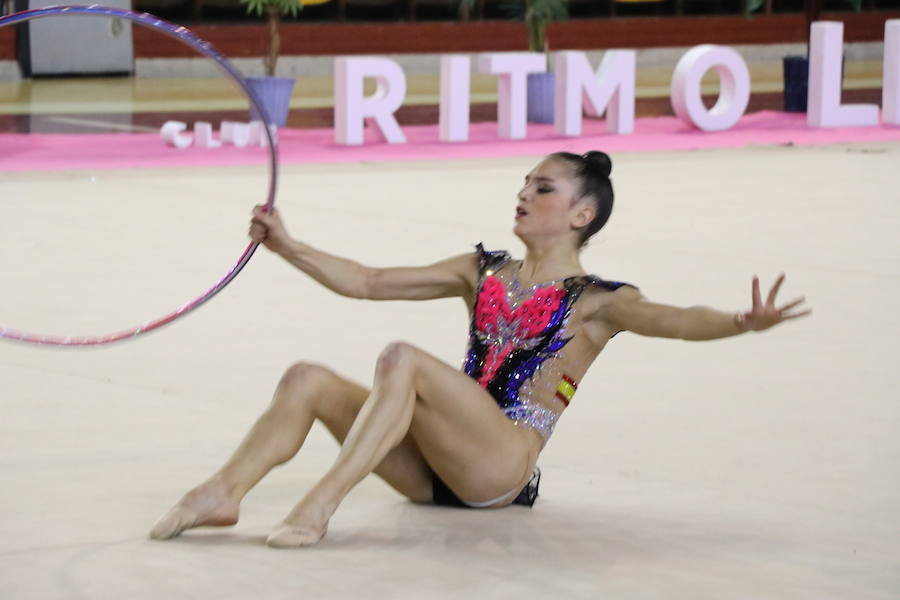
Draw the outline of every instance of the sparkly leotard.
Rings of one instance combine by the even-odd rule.
[[[601,349],[580,333],[582,323],[575,304],[588,287],[611,291],[628,284],[604,280],[592,275],[578,276],[552,281],[523,290],[517,275],[520,263],[515,265],[506,251],[487,251],[478,243],[479,263],[479,279],[463,370],[490,393],[506,416],[519,425],[535,429],[547,442],[561,413],[568,405],[580,379]]]
[[[478,243],[479,275],[469,334],[469,341],[463,370],[489,392],[505,415],[518,425],[536,430],[546,443],[561,413],[569,403],[580,379],[602,348],[583,334],[581,317],[575,305],[586,289],[612,291],[628,284],[603,280],[591,275],[570,277],[523,289],[517,275],[520,265],[504,251],[487,251]],[[525,487],[488,502],[474,503],[462,501],[435,473],[433,477],[433,499],[435,504],[468,508],[491,506],[516,494],[513,504],[532,506],[538,495],[541,470],[536,467]]]

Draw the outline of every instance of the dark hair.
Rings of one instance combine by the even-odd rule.
[[[580,243],[583,247],[590,237],[602,228],[608,220],[612,210],[614,194],[611,181],[609,177],[612,169],[611,159],[606,153],[598,151],[590,151],[581,156],[567,152],[558,152],[550,155],[550,158],[565,160],[573,167],[576,176],[581,182],[581,191],[580,198],[590,196],[594,202],[596,214],[590,223],[581,230]]]

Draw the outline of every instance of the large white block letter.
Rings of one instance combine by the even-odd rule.
[[[265,132],[267,126],[261,121],[251,121],[249,124],[249,135],[248,144],[252,146],[267,147],[268,145],[268,139]],[[269,123],[268,128],[274,142],[277,143],[277,126],[273,123]]]
[[[470,109],[470,83],[471,61],[469,57],[464,55],[450,55],[441,57],[440,76],[439,137],[441,141],[454,142],[468,141]]]
[[[885,26],[883,72],[883,85],[882,100],[883,122],[891,124],[900,125],[900,19],[887,20]]]
[[[527,74],[546,72],[546,56],[542,53],[492,53],[479,56],[479,69],[482,73],[498,75],[498,137],[509,139],[520,139],[525,137],[527,124],[526,112],[527,102]]]
[[[250,142],[250,127],[248,123],[222,121],[220,136],[224,143],[230,143],[237,147],[242,148],[247,146]]]
[[[160,135],[166,144],[179,149],[184,149],[190,147],[193,142],[193,137],[189,135],[181,135],[187,128],[187,123],[176,121],[166,121],[161,128]]]
[[[746,64],[742,57],[733,49],[715,45],[701,45],[693,48],[684,54],[677,64],[673,76],[671,86],[671,102],[676,115],[687,123],[706,131],[719,131],[729,129],[740,119],[747,107],[750,95],[750,75]],[[720,78],[720,90],[717,102],[711,109],[706,109],[701,98],[701,81],[704,74],[711,68],[715,68]]]
[[[598,70],[594,72],[584,52],[570,51],[558,52],[555,56],[555,99],[554,129],[558,134],[569,136],[581,136],[583,111],[598,117],[606,111],[606,122],[609,133],[628,134],[633,133],[635,102],[635,52],[631,50],[611,50],[606,52]]]
[[[829,127],[869,126],[878,124],[878,106],[873,104],[841,104],[842,47],[843,23],[822,21],[812,24],[811,33],[808,96],[807,122],[809,126],[818,128]]]
[[[212,124],[209,122],[204,122],[200,121],[194,123],[195,144],[197,147],[213,149],[218,148],[222,146],[222,141],[214,139]]]
[[[394,116],[394,112],[402,105],[406,91],[406,81],[403,71],[397,63],[389,59],[374,57],[337,57],[335,63],[335,143],[346,145],[358,145],[363,143],[364,127],[366,123],[378,129],[388,143],[405,143],[406,140]],[[366,77],[375,78],[377,85],[376,92],[371,97],[363,97],[364,81]]]

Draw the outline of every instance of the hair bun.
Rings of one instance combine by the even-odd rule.
[[[612,165],[610,157],[605,153],[601,151],[589,151],[583,155],[583,157],[590,169],[591,169],[607,178],[609,177],[612,169]]]

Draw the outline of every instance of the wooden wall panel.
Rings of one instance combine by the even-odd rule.
[[[588,49],[607,48],[642,48],[691,46],[701,43],[733,45],[795,42],[804,39],[803,31],[805,22],[803,15],[779,15],[775,16],[758,16],[751,20],[734,16],[668,18],[655,18],[569,21],[551,24],[548,28],[548,35],[552,48]]]
[[[850,14],[842,13],[843,18],[832,20],[842,20],[845,25],[844,38],[846,42],[883,41],[884,35],[885,22],[889,19],[900,19],[900,11],[894,11],[890,12],[882,11],[884,12],[872,13]],[[835,17],[839,15],[832,14],[825,17]]]
[[[286,55],[305,55],[435,53],[525,50],[526,46],[525,30],[521,23],[502,21],[477,22],[318,24],[295,23],[282,25],[282,53]],[[568,49],[638,48],[693,45],[697,43],[740,44],[767,44],[805,41],[804,20],[802,15],[758,16],[751,20],[738,16],[714,17],[592,19],[566,21],[549,25],[548,36],[551,48]],[[199,25],[191,29],[230,57],[257,57],[264,52],[266,30],[265,25]],[[824,19],[844,21],[846,42],[881,41],[886,18],[900,18],[900,11],[889,12],[840,13],[826,14]],[[135,56],[164,58],[196,56],[193,52],[181,43],[142,27],[134,27]],[[15,29],[0,28],[0,60],[15,59]]]
[[[551,48],[568,49],[637,48],[690,46],[700,43],[708,43],[725,45],[806,42],[805,17],[800,14],[756,16],[750,21],[740,16],[723,16],[668,18],[639,18],[608,20],[572,20],[551,24],[548,29]],[[824,13],[822,20],[844,21],[846,42],[882,41],[885,21],[889,18],[900,18],[900,12],[886,13],[844,13]]]
[[[286,55],[312,55],[463,52],[518,50],[525,48],[527,43],[524,27],[520,23],[501,21],[485,21],[468,23],[408,23],[313,24],[295,23],[281,25],[281,54]],[[260,55],[264,52],[267,29],[264,25],[200,25],[191,28],[196,34],[210,42],[229,57],[251,57]],[[141,27],[134,30],[135,57],[184,57],[195,55],[181,43]]]
[[[4,27],[0,29],[0,60],[14,60],[16,57],[16,32],[14,27]]]

